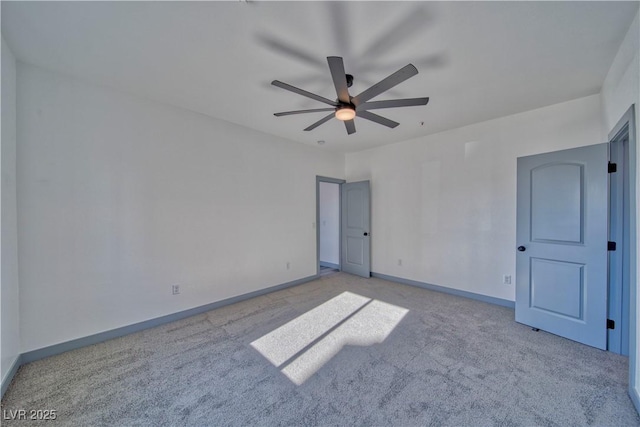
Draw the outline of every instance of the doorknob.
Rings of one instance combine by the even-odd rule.
[[[364,236],[368,236],[368,232],[364,232]]]
[[[523,252],[527,249],[523,246],[519,246],[517,249],[518,251]]]

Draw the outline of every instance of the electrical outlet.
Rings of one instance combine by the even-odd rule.
[[[398,266],[402,266],[402,259],[398,259],[397,264]]]
[[[503,284],[508,285],[512,284],[512,276],[510,275],[503,275]]]
[[[172,285],[172,295],[176,295],[180,294],[180,285],[174,284],[176,285]]]
[[[291,264],[290,262],[286,262],[286,269],[289,270],[290,270]]]

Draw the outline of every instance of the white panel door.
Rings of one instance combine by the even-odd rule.
[[[606,349],[607,340],[606,319],[607,310],[608,260],[607,244],[608,236],[608,143],[518,158],[517,171],[517,245],[516,274],[516,321],[598,348]]]
[[[370,188],[369,181],[361,181],[363,182],[349,183],[342,184],[342,238],[341,265],[342,271],[358,275],[364,277],[370,277]]]

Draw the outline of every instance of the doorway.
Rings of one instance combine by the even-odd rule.
[[[316,181],[316,194],[317,202],[316,217],[317,251],[317,274],[321,276],[331,274],[341,270],[341,184],[345,182],[344,180],[317,176]]]

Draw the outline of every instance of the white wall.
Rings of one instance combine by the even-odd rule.
[[[385,274],[509,300],[515,300],[515,285],[502,285],[502,274],[508,274],[515,278],[516,218],[516,157],[603,142],[601,124],[600,97],[595,95],[580,99],[371,150],[346,155],[347,181],[370,179],[372,187],[372,271]],[[402,266],[398,266],[398,259],[402,259]]]
[[[607,74],[602,87],[602,108],[605,122],[603,128],[604,133],[603,138],[607,139],[607,135],[613,128],[632,104],[638,104],[640,97],[640,85],[639,78],[640,72],[639,39],[640,27],[638,13],[631,25]],[[636,107],[636,120],[640,109]]]
[[[333,264],[339,264],[339,251],[340,243],[339,239],[340,197],[340,188],[338,183],[319,182],[319,195],[320,207],[319,211],[320,227],[320,261]]]
[[[20,63],[18,67],[18,232],[20,267],[20,303],[23,352],[149,319],[316,274],[315,188],[317,175],[343,177],[344,156],[283,140],[202,115],[145,100]],[[181,284],[180,296],[171,296],[171,284]]]
[[[604,121],[604,135],[608,134],[614,127],[631,105],[635,104],[636,142],[636,157],[635,162],[636,180],[635,209],[640,205],[640,145],[640,94],[640,13],[637,13],[606,76],[602,90],[602,97]],[[630,359],[630,363],[635,363],[635,378],[631,378],[631,387],[635,390],[635,399],[640,399],[640,354],[638,354],[638,344],[640,344],[640,316],[636,316],[635,329],[632,324],[631,333],[635,335],[636,348]],[[638,262],[637,254],[640,254],[640,244],[637,238],[637,215],[631,218],[631,229],[636,229],[635,254],[630,254],[636,263]],[[637,313],[640,306],[640,292],[635,292],[635,300],[631,302],[632,306],[631,313]],[[636,268],[635,275],[636,289],[640,281],[640,269]]]
[[[18,270],[17,247],[16,190],[16,60],[2,37],[1,52],[1,184],[1,252],[1,283],[0,296],[1,354],[0,369],[3,382],[9,370],[21,352],[20,343]]]

